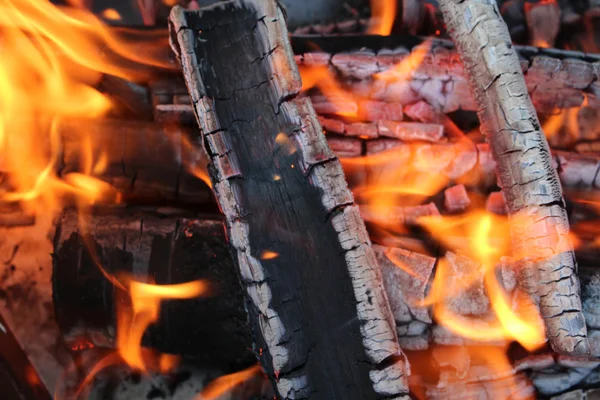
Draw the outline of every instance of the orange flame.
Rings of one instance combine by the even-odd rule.
[[[260,365],[255,365],[245,370],[218,378],[209,384],[195,400],[213,400],[217,399],[237,386],[250,379],[257,376],[260,372]]]
[[[132,305],[131,313],[121,310],[118,314],[118,321],[117,344],[122,359],[131,367],[142,372],[147,370],[142,354],[142,337],[148,326],[158,320],[161,301],[167,299],[188,299],[208,294],[208,284],[203,281],[197,281],[174,285],[155,285],[133,281],[129,285],[129,293],[131,297]],[[169,364],[173,365],[172,360],[162,362],[163,367]]]
[[[397,0],[371,0],[371,12],[372,16],[367,30],[367,34],[387,36],[391,34],[397,11]]]
[[[366,168],[373,172],[368,184],[356,187],[353,192],[360,204],[367,205],[374,222],[387,226],[388,216],[393,209],[400,206],[404,207],[420,204],[429,196],[433,196],[449,183],[449,179],[442,172],[446,165],[454,157],[455,153],[452,145],[427,145],[427,149],[435,149],[436,157],[431,157],[431,153],[422,150],[426,148],[422,145],[405,144],[399,147],[391,149],[384,152],[363,157],[341,159],[342,165],[346,171],[361,168]],[[394,227],[400,229],[403,227]]]
[[[355,95],[342,87],[335,77],[332,71],[326,66],[313,66],[309,67],[301,65],[299,69],[303,84],[302,91],[306,91],[312,88],[317,87],[328,100],[337,110],[335,114],[348,117],[355,117],[359,114],[355,100]]]
[[[508,219],[481,211],[475,211],[464,216],[454,217],[424,217],[421,221],[422,225],[435,237],[447,246],[467,255],[478,263],[477,267],[460,277],[461,285],[451,285],[453,290],[448,290],[449,268],[447,258],[440,262],[432,287],[426,303],[434,305],[434,312],[440,324],[463,337],[482,342],[510,340],[518,341],[521,345],[529,350],[535,350],[545,343],[545,333],[539,314],[530,312],[536,308],[526,296],[519,297],[519,315],[515,312],[506,292],[498,280],[496,266],[502,262],[501,258],[509,252],[510,240],[510,228]],[[444,304],[446,299],[468,289],[482,276],[496,321],[489,321],[456,315]],[[511,221],[510,224],[517,224],[521,221]]]
[[[414,48],[407,57],[389,69],[374,75],[374,79],[381,80],[388,82],[397,82],[410,79],[412,73],[418,70],[419,67],[429,53],[432,45],[432,40],[428,39],[419,46]]]
[[[548,140],[552,142],[555,139],[562,139],[558,137],[562,133],[569,142],[576,141],[579,135],[579,124],[577,118],[579,107],[572,108],[561,110],[556,110],[556,112],[547,119],[543,125],[543,130]]]
[[[279,257],[279,254],[275,252],[267,250],[262,253],[260,258],[263,260],[269,260],[274,259]]]
[[[105,9],[102,13],[102,15],[105,19],[113,21],[118,21],[122,19],[120,14],[113,8],[107,8],[109,9]]]
[[[0,155],[3,170],[9,173],[8,185],[0,188],[0,202],[20,202],[28,212],[42,211],[51,217],[61,209],[65,195],[73,195],[87,203],[94,203],[110,193],[113,202],[119,197],[110,186],[92,177],[106,169],[106,157],[97,149],[94,153],[89,146],[82,148],[82,169],[62,179],[56,174],[61,148],[60,125],[63,120],[75,118],[97,118],[105,115],[112,105],[107,97],[93,87],[105,73],[132,80],[139,75],[131,68],[136,62],[166,67],[163,62],[150,56],[140,56],[139,45],[124,41],[98,18],[85,9],[87,2],[75,1],[77,8],[60,8],[45,0],[20,1],[6,0],[0,4],[0,24],[2,31],[2,63],[0,67]],[[81,125],[81,137],[86,137],[84,124]],[[48,153],[46,144],[51,144]]]

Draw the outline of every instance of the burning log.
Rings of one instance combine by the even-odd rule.
[[[196,135],[195,128],[187,126],[177,127],[148,122],[115,119],[88,121],[78,120],[64,121],[60,126],[63,160],[56,168],[61,178],[82,170],[81,158],[85,156],[85,137],[77,127],[84,123],[95,147],[94,153],[105,158],[106,166],[103,170],[94,172],[93,176],[112,185],[121,195],[121,202],[126,205],[169,206],[181,207],[208,212],[217,212],[211,191],[201,179],[205,173],[206,157],[185,138]],[[487,145],[467,146],[463,147],[444,142],[446,133],[439,143],[410,142],[393,139],[368,140],[365,147],[364,139],[326,134],[328,144],[337,156],[348,159],[389,151],[393,152],[395,161],[374,166],[344,165],[345,174],[352,187],[364,185],[367,180],[374,182],[381,181],[387,172],[398,166],[397,161],[401,158],[412,165],[417,154],[428,152],[436,154],[436,163],[416,168],[424,173],[437,174],[441,171],[453,180],[471,189],[475,188],[487,190],[496,186],[495,162]],[[600,158],[596,155],[581,155],[573,152],[553,151],[553,157],[562,185],[570,189],[595,189],[600,187],[600,179],[597,172],[600,168]],[[0,206],[0,227],[32,225],[35,221],[35,215],[22,210],[15,205]],[[413,221],[415,216],[422,215],[418,210],[420,206],[390,210],[388,222]],[[375,215],[365,207],[361,212],[365,217]],[[497,213],[505,208],[500,204]],[[323,126],[331,126],[325,119]],[[439,156],[448,153],[453,157]],[[11,171],[4,171],[9,178]],[[154,160],[161,160],[159,166]]]
[[[19,400],[24,398],[34,400],[50,400],[51,398],[36,371],[19,344],[16,338],[4,320],[0,315],[0,385],[4,399],[13,400]]]
[[[588,355],[590,351],[579,295],[580,289],[576,273],[577,267],[568,234],[569,226],[558,175],[553,167],[549,149],[530,99],[517,55],[511,48],[508,30],[495,3],[456,2],[443,0],[440,5],[451,35],[455,41],[478,104],[483,133],[488,138],[497,163],[499,182],[506,200],[508,212],[514,222],[521,217],[529,221],[527,229],[512,223],[514,253],[526,266],[520,284],[531,293],[539,303],[541,314],[545,321],[548,337],[553,348],[559,353]],[[545,250],[548,241],[553,243],[554,250],[549,253]]]
[[[201,219],[172,215],[162,215],[158,212],[124,210],[100,213],[84,218],[84,225],[75,210],[68,210],[61,216],[54,242],[53,271],[53,286],[55,315],[67,346],[73,350],[82,350],[95,347],[116,348],[116,303],[124,304],[128,296],[104,276],[100,268],[109,274],[118,278],[123,275],[132,276],[136,281],[164,285],[204,279],[211,283],[215,295],[208,298],[164,301],[159,321],[149,328],[144,337],[144,345],[165,352],[178,355],[206,366],[232,372],[251,365],[254,358],[249,349],[252,345],[251,334],[244,308],[243,293],[234,267],[231,261],[221,219]]]
[[[301,84],[289,43],[283,13],[274,1],[240,1],[227,2],[195,12],[174,8],[170,18],[172,45],[181,61],[191,99],[200,124],[206,150],[211,160],[210,171],[214,189],[225,216],[228,234],[245,289],[250,300],[249,313],[255,328],[255,341],[263,351],[259,359],[282,398],[304,397],[357,399],[400,396],[407,393],[405,362],[398,344],[387,297],[382,287],[382,277],[360,214],[347,187],[339,161],[328,147],[310,102],[297,98]]]
[[[114,303],[123,301],[118,290],[107,282],[94,262],[88,248],[95,248],[101,264],[111,273],[135,273],[137,280],[145,281],[151,275],[159,285],[201,278],[210,279],[215,287],[216,297],[195,300],[169,301],[164,305],[161,319],[146,334],[144,344],[170,353],[183,355],[185,360],[196,360],[211,367],[219,366],[226,371],[251,364],[249,328],[245,323],[243,304],[243,291],[237,280],[235,268],[228,254],[228,246],[220,220],[168,216],[147,212],[128,212],[96,214],[83,228],[77,226],[78,217],[74,211],[68,211],[62,216],[55,240],[54,275],[54,295],[56,314],[67,344],[76,349],[114,347],[115,325]],[[415,362],[425,356],[409,352],[430,349],[438,351],[451,344],[464,346],[471,343],[433,322],[430,306],[420,305],[428,296],[438,258],[393,247],[373,246],[382,271],[384,284],[394,317],[401,346]],[[589,367],[547,354],[541,363],[529,358],[514,363],[514,373],[529,373],[539,391],[550,395],[569,389],[587,377]],[[594,268],[580,268],[579,273],[582,285],[582,303],[594,355],[600,354],[600,273]],[[454,383],[441,381],[436,387],[426,386],[431,398],[445,398],[443,393],[469,386],[474,392],[501,387],[506,376],[498,376],[471,361],[471,368],[477,371],[487,371],[476,382],[459,378]],[[486,294],[476,286],[465,295],[453,298],[450,306],[461,312],[483,313],[490,302]],[[502,282],[510,294],[516,288],[509,275],[503,273]],[[453,257],[454,262],[461,262],[465,267],[470,261],[463,257]],[[449,367],[455,368],[457,360],[445,360]],[[448,276],[448,286],[459,278]],[[418,378],[420,371],[415,369],[412,376]],[[186,329],[178,329],[179,324],[184,324]],[[579,372],[575,375],[570,371],[574,368]]]

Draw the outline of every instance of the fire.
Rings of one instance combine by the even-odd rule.
[[[105,19],[113,21],[118,21],[122,19],[120,14],[113,8],[107,8],[109,9],[105,9],[102,13],[102,15]]]
[[[143,335],[149,325],[157,321],[159,315],[161,301],[168,299],[188,299],[208,294],[209,285],[203,281],[197,281],[174,285],[155,285],[133,281],[129,285],[129,294],[131,298],[131,312],[123,310],[118,311],[118,319],[117,346],[123,360],[134,369],[143,371],[147,370],[142,354],[141,344]],[[163,360],[160,364],[164,367],[168,365],[173,365],[173,360]]]
[[[375,79],[390,82],[398,82],[402,80],[408,80],[413,72],[417,71],[419,67],[429,53],[432,45],[432,40],[430,39],[424,42],[418,47],[412,50],[412,51],[406,58],[395,65],[391,68],[379,73],[374,76]]]
[[[343,88],[336,79],[332,71],[326,66],[315,66],[313,67],[299,66],[299,71],[303,81],[302,91],[306,91],[315,87],[317,87],[321,92],[336,109],[335,115],[350,117],[357,117],[358,111],[355,101],[355,96],[350,92]]]
[[[2,30],[2,62],[0,66],[0,155],[3,171],[8,173],[8,185],[0,189],[0,202],[18,202],[29,212],[43,211],[43,215],[51,217],[61,210],[67,195],[91,204],[107,196],[114,201],[119,197],[111,187],[91,176],[102,172],[106,165],[106,157],[99,148],[92,152],[89,147],[83,146],[81,171],[61,179],[56,173],[61,150],[60,126],[64,120],[82,119],[80,134],[84,142],[88,140],[84,121],[104,116],[113,106],[110,100],[94,87],[104,73],[131,80],[138,79],[138,74],[131,67],[137,63],[165,66],[157,59],[140,55],[139,46],[123,40],[99,19],[85,9],[87,2],[77,1],[69,8],[58,7],[45,0],[20,1],[6,0],[0,4],[0,26]]]
[[[347,171],[359,168],[367,168],[374,172],[369,184],[360,186],[352,191],[360,203],[368,206],[373,222],[383,225],[388,225],[388,215],[394,208],[418,205],[423,203],[426,198],[434,195],[449,183],[449,179],[441,172],[454,156],[455,152],[452,145],[434,145],[430,146],[406,144],[377,154],[362,157],[341,159],[343,167]],[[431,157],[431,153],[423,149],[427,149],[435,153],[437,157]],[[396,226],[395,229],[403,229]]]
[[[397,0],[371,0],[371,13],[372,15],[367,32],[369,34],[387,36],[391,34],[397,11]]]
[[[133,369],[140,372],[159,372],[164,374],[169,372],[179,365],[180,357],[175,355],[165,354],[157,354],[149,349],[142,347],[142,338],[147,328],[159,318],[161,302],[168,299],[189,299],[210,294],[210,285],[206,282],[201,280],[179,284],[169,285],[156,285],[130,280],[126,277],[121,287],[128,291],[131,302],[131,307],[125,307],[120,302],[117,311],[117,351],[109,354],[95,363],[81,382],[76,392],[76,398],[85,390],[99,373],[112,366],[120,365],[124,363]],[[60,398],[57,392],[55,399]]]
[[[463,337],[482,342],[512,340],[519,342],[524,348],[533,351],[545,343],[545,334],[539,314],[530,312],[536,308],[531,300],[524,296],[517,296],[519,315],[515,312],[511,301],[499,280],[497,266],[509,261],[504,257],[510,252],[510,228],[508,219],[481,211],[477,211],[460,217],[439,217],[423,218],[420,223],[436,238],[450,248],[455,249],[476,262],[477,267],[465,276],[461,276],[461,285],[454,285],[458,291],[465,291],[482,276],[496,320],[491,322],[454,315],[445,305],[445,300],[450,296],[455,296],[459,294],[448,289],[448,258],[444,259],[439,265],[427,303],[433,304],[434,312],[439,323]],[[527,223],[513,220],[511,224]],[[529,257],[543,256],[530,254]]]
[[[274,259],[279,257],[279,254],[275,252],[267,250],[262,253],[260,258],[263,260],[269,260]]]
[[[579,125],[577,117],[580,109],[579,107],[572,108],[561,110],[556,110],[555,113],[548,118],[543,125],[543,130],[547,138],[551,143],[555,139],[562,143],[566,142],[570,143],[576,141],[579,135]],[[582,107],[586,105],[587,101],[587,97],[586,100]]]
[[[245,370],[218,378],[209,384],[200,394],[195,400],[216,400],[239,385],[259,375],[261,370],[259,365],[255,365]]]

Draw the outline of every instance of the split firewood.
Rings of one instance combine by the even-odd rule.
[[[211,181],[226,221],[228,236],[249,302],[249,314],[254,327],[257,356],[281,398],[360,399],[403,396],[408,393],[405,361],[397,340],[392,313],[383,286],[381,273],[362,220],[345,181],[341,165],[328,146],[310,101],[296,98],[301,89],[301,81],[289,42],[284,14],[275,1],[236,0],[194,12],[175,7],[170,15],[172,47],[181,61],[189,93],[201,128],[202,138],[209,158]]]
[[[579,282],[576,274],[577,266],[568,235],[569,225],[558,174],[553,167],[549,147],[528,94],[526,84],[516,52],[512,49],[509,33],[495,2],[479,3],[469,1],[457,2],[450,0],[441,0],[440,5],[450,33],[455,42],[478,105],[482,131],[488,139],[497,164],[499,184],[503,191],[509,215],[514,222],[521,218],[529,221],[526,228],[513,222],[512,227],[514,255],[525,265],[519,282],[538,302],[550,342],[554,350],[560,353],[584,355],[590,352],[586,328],[581,306]],[[554,243],[549,252],[547,243]]]
[[[125,274],[140,282],[162,285],[182,283],[201,279],[210,281],[212,296],[185,300],[165,300],[162,306],[159,320],[148,328],[143,344],[163,352],[179,355],[221,369],[228,373],[250,366],[255,361],[251,352],[252,336],[246,316],[242,289],[230,257],[221,219],[197,219],[190,213],[179,210],[177,215],[163,215],[156,211],[106,210],[81,218],[75,210],[66,210],[60,219],[54,240],[53,271],[53,295],[55,315],[66,345],[73,350],[81,350],[91,347],[116,348],[117,321],[116,308],[117,303],[123,304],[128,295],[105,277],[98,266],[117,278]],[[190,325],[191,319],[200,323]]]

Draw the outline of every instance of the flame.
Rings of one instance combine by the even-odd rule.
[[[374,75],[374,79],[389,82],[398,82],[404,80],[408,80],[413,72],[417,71],[419,67],[423,62],[425,58],[430,52],[432,45],[432,40],[428,39],[419,46],[414,48],[407,57],[392,67],[384,71]]]
[[[341,161],[345,171],[350,171],[360,168],[367,168],[375,172],[367,184],[356,187],[353,192],[360,204],[367,205],[374,222],[383,225],[387,225],[388,216],[394,208],[422,204],[429,196],[433,196],[448,184],[449,179],[440,171],[455,154],[452,146],[443,145],[427,147],[434,150],[436,157],[431,157],[431,153],[422,151],[422,145],[414,145],[406,144],[400,147],[391,149],[380,153],[362,157],[350,158],[342,158]],[[397,230],[403,228],[396,226]]]
[[[208,284],[203,281],[197,281],[174,285],[155,285],[133,281],[129,285],[129,292],[132,304],[131,313],[123,310],[118,312],[118,321],[117,344],[122,359],[131,367],[142,372],[147,370],[142,354],[141,344],[143,335],[149,325],[158,320],[161,302],[166,299],[188,299],[208,294]]]
[[[537,39],[533,44],[535,47],[544,48],[548,48],[553,47],[545,40],[541,39]]]
[[[430,233],[447,247],[454,249],[476,261],[477,267],[460,277],[460,285],[448,285],[450,275],[448,262],[446,258],[441,261],[436,272],[431,290],[425,303],[433,305],[436,318],[441,325],[466,338],[482,342],[514,340],[530,351],[537,349],[545,343],[545,333],[541,319],[532,301],[523,295],[518,297],[518,309],[520,314],[516,313],[506,292],[498,280],[497,267],[502,262],[505,255],[509,254],[510,242],[510,226],[508,218],[502,217],[482,211],[477,211],[458,217],[423,217],[421,223]],[[496,320],[490,321],[457,315],[447,308],[445,300],[466,290],[478,281],[482,277]],[[527,223],[511,220],[510,224]],[[537,257],[529,253],[530,257]]]
[[[547,119],[543,125],[543,130],[547,139],[551,141],[554,139],[560,139],[559,137],[561,133],[565,134],[568,142],[573,142],[577,140],[579,136],[579,125],[577,117],[580,107],[571,108],[562,110],[557,110]],[[586,106],[587,98],[586,99],[582,107]]]
[[[122,19],[121,15],[113,8],[107,8],[109,9],[105,9],[102,13],[102,15],[105,19],[113,21],[118,21]]]
[[[196,400],[215,400],[244,382],[249,380],[254,377],[258,376],[261,370],[259,365],[255,365],[245,370],[218,378],[205,387]]]
[[[397,0],[371,0],[371,14],[372,16],[367,30],[367,34],[387,36],[391,34],[397,11]]]
[[[56,172],[61,152],[61,139],[59,129],[63,121],[79,118],[101,118],[113,107],[110,100],[94,87],[104,73],[130,80],[138,79],[141,75],[133,67],[136,63],[166,67],[162,61],[152,55],[141,57],[138,43],[128,43],[85,8],[89,5],[87,1],[71,1],[74,7],[65,8],[56,6],[45,0],[3,0],[0,5],[0,26],[2,30],[2,63],[0,67],[0,155],[3,171],[8,173],[8,185],[0,189],[0,202],[19,202],[26,211],[51,217],[61,210],[66,196],[73,196],[87,204],[106,199],[116,202],[119,196],[109,185],[92,177],[106,169],[107,157],[100,149],[82,146],[82,169],[61,179]],[[85,142],[87,136],[84,122],[79,133]]]
[[[279,254],[275,252],[267,250],[262,253],[260,258],[263,260],[269,260],[274,259],[279,257]]]
[[[315,87],[317,87],[328,100],[337,110],[335,114],[340,116],[351,117],[357,117],[358,111],[355,101],[355,95],[343,88],[336,79],[332,71],[326,66],[313,66],[309,67],[301,65],[299,69],[303,84],[302,91],[306,91]],[[353,104],[355,106],[349,109],[348,104]]]
[[[191,156],[185,164],[185,167],[191,175],[203,181],[208,187],[212,188],[212,183],[207,170],[207,165],[208,163],[203,152],[197,146],[193,144],[187,135],[181,135],[177,137],[180,138],[183,147],[183,151]],[[170,138],[172,143],[177,146],[178,142],[171,136]],[[167,134],[170,132],[167,129]]]

